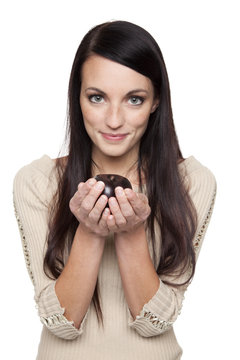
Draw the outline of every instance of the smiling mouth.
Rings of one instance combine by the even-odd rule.
[[[101,134],[105,139],[115,141],[119,141],[124,139],[129,134],[113,134],[105,133],[101,133]]]

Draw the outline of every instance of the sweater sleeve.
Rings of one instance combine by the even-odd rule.
[[[73,322],[66,319],[64,315],[65,309],[61,307],[55,291],[55,286],[56,280],[49,279],[45,274],[43,268],[43,264],[48,228],[47,224],[48,220],[48,202],[52,193],[50,189],[47,176],[36,168],[30,164],[20,169],[14,177],[13,186],[13,201],[15,213],[20,233],[25,260],[28,272],[34,288],[34,299],[38,309],[38,313],[41,321],[52,333],[61,338],[66,339],[74,339],[83,333],[83,327],[87,314],[87,312],[84,318],[79,329],[75,328]]]
[[[159,287],[157,291],[150,301],[144,305],[139,315],[134,320],[128,308],[129,326],[137,331],[142,337],[149,337],[158,335],[170,329],[177,318],[181,311],[184,294],[189,284],[177,287],[173,287],[165,284],[163,279],[160,275],[159,280]],[[197,261],[199,253],[211,216],[213,209],[216,193],[216,181],[214,176],[208,168],[202,167],[188,175],[185,180],[189,183],[189,194],[196,208],[198,220],[196,233],[193,240],[193,244]],[[189,278],[189,272],[187,272],[178,279],[178,283],[181,284]],[[170,277],[167,279],[173,282]]]

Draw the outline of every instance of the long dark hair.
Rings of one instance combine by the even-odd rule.
[[[180,150],[173,121],[168,75],[161,51],[153,37],[144,29],[134,24],[123,21],[115,21],[98,25],[87,33],[80,44],[74,59],[70,78],[68,96],[68,120],[66,138],[69,142],[67,162],[63,165],[62,158],[57,158],[56,165],[58,177],[58,189],[52,201],[49,217],[49,224],[48,245],[44,261],[44,269],[47,276],[57,279],[64,266],[64,253],[67,248],[70,252],[72,242],[79,223],[69,209],[69,201],[76,191],[79,182],[84,181],[91,177],[92,161],[91,156],[92,148],[91,141],[85,129],[79,101],[81,85],[81,70],[83,64],[90,55],[97,54],[133,69],[151,79],[154,88],[155,94],[159,99],[159,106],[150,116],[148,126],[141,140],[138,162],[138,172],[141,191],[142,185],[140,173],[144,173],[146,180],[146,189],[151,211],[147,224],[151,237],[153,249],[155,267],[158,274],[166,276],[174,274],[181,275],[190,268],[191,272],[184,285],[192,278],[195,268],[195,256],[192,242],[196,229],[196,212],[189,196],[188,191],[179,172],[178,163],[184,159]],[[155,239],[155,221],[159,225],[161,233],[161,250],[160,261],[156,264]],[[97,281],[93,297],[93,301],[98,319],[103,323],[103,319],[99,297],[99,290]],[[169,281],[165,280],[166,283],[174,285]]]

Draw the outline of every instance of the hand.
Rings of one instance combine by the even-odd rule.
[[[109,206],[111,213],[107,219],[107,225],[110,231],[117,233],[124,232],[130,232],[134,230],[144,223],[150,214],[151,210],[147,198],[144,194],[135,192],[131,189],[126,189],[124,190],[120,187],[116,187],[115,192],[116,198],[112,197],[109,200]]]
[[[77,191],[71,199],[69,205],[71,211],[80,223],[80,226],[84,227],[87,232],[93,233],[101,237],[104,237],[108,235],[109,231],[107,224],[107,219],[110,213],[109,208],[104,209],[108,201],[107,195],[100,195],[104,188],[104,184],[101,180],[97,182],[93,177],[84,182],[79,183]]]

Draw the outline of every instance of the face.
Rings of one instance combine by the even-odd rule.
[[[97,55],[93,55],[87,59],[82,68],[82,80],[80,96],[80,104],[86,130],[93,143],[93,159],[97,159],[105,157],[125,158],[129,161],[137,160],[140,141],[147,127],[150,114],[155,111],[158,103],[154,96],[154,91],[152,83],[150,79],[131,69],[118,63]]]

